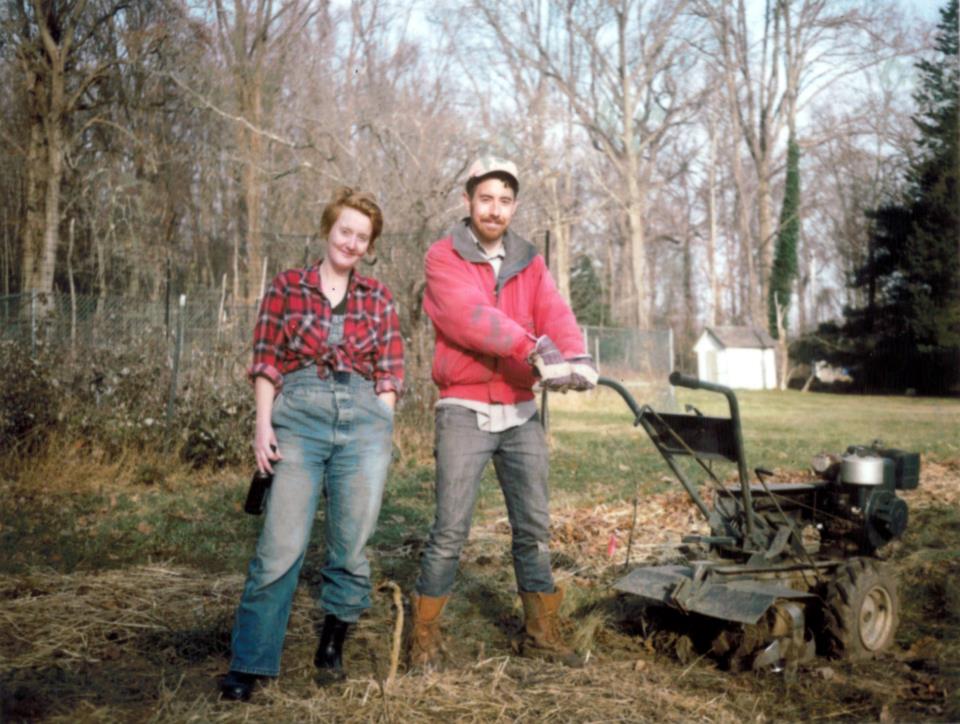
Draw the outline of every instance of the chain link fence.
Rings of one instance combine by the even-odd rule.
[[[672,330],[643,330],[628,328],[586,326],[582,328],[587,350],[593,357],[602,376],[613,378],[631,390],[632,394],[641,402],[662,410],[675,410],[676,404],[673,389],[668,383],[668,377],[674,368],[674,343]]]
[[[253,328],[256,307],[251,305],[225,306],[214,297],[201,295],[194,297],[184,295],[166,300],[157,300],[76,295],[31,293],[27,294],[0,296],[0,338],[35,349],[41,344],[58,353],[136,344],[146,337],[176,339],[178,325],[181,330],[181,354],[210,351],[213,346],[235,343],[247,344]]]
[[[58,354],[70,353],[76,358],[86,351],[107,347],[116,349],[143,343],[145,339],[165,344],[171,367],[179,367],[180,375],[189,375],[191,367],[199,361],[207,361],[213,353],[219,357],[218,366],[225,374],[241,374],[249,362],[251,337],[257,309],[255,305],[227,305],[216,295],[173,296],[158,300],[58,294],[33,294],[0,296],[0,338],[35,351],[39,344]],[[587,350],[594,358],[602,375],[613,378],[636,390],[637,398],[661,408],[673,407],[672,388],[665,382],[673,367],[674,352],[672,331],[587,326],[582,328]]]

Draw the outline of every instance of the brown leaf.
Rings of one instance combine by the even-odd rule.
[[[909,661],[927,658],[935,658],[939,645],[938,641],[932,636],[924,636],[913,642],[909,649],[902,655],[902,660]]]

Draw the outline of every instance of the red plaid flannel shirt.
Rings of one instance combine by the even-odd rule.
[[[250,380],[261,375],[271,380],[277,389],[281,388],[283,375],[312,363],[316,364],[319,376],[326,376],[330,370],[352,372],[374,381],[377,393],[392,391],[401,394],[403,379],[403,345],[396,308],[389,290],[377,280],[352,273],[346,296],[347,301],[342,342],[334,347],[327,344],[332,312],[329,300],[321,293],[319,265],[306,269],[292,269],[279,274],[272,282],[262,301],[254,333],[253,361],[248,371]]]

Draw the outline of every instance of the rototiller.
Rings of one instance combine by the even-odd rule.
[[[740,625],[740,635],[721,634],[711,641],[712,653],[755,669],[792,667],[822,653],[849,658],[867,658],[891,646],[898,623],[899,605],[895,575],[875,554],[878,549],[905,532],[909,510],[896,491],[916,488],[919,482],[919,455],[874,444],[848,447],[844,455],[817,455],[812,466],[819,479],[802,482],[771,482],[772,472],[756,467],[756,483],[750,483],[736,396],[731,389],[674,372],[669,379],[672,385],[715,392],[727,397],[729,417],[707,417],[690,405],[691,414],[659,412],[647,405],[640,406],[619,382],[601,377],[599,382],[620,394],[663,457],[709,525],[710,534],[683,537],[683,564],[638,566],[614,584],[615,589],[688,613]],[[711,505],[701,496],[679,459],[685,456],[696,462],[713,488]],[[739,482],[725,484],[712,468],[716,461],[736,464]]]

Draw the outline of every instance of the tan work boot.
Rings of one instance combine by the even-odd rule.
[[[520,592],[525,616],[525,629],[520,651],[526,656],[538,656],[559,661],[570,667],[579,668],[584,665],[583,659],[564,642],[559,632],[557,615],[563,598],[563,590],[558,586],[554,593],[534,592]]]
[[[415,592],[411,594],[412,624],[408,644],[408,668],[412,670],[429,670],[438,668],[445,650],[440,629],[440,617],[449,596],[436,597],[424,596]]]

